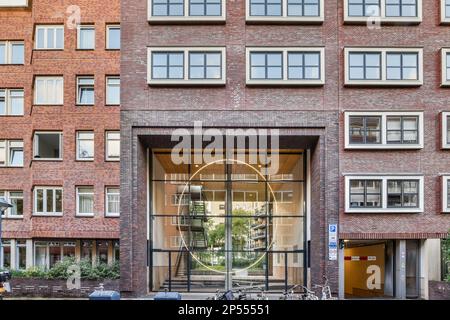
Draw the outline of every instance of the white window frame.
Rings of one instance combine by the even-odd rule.
[[[62,106],[64,103],[64,77],[62,76],[36,76],[34,80],[34,105],[47,106]],[[48,92],[48,81],[55,81],[55,85],[58,80],[62,81],[61,82],[61,91],[60,93],[54,92],[53,95],[52,100],[50,102],[50,97],[48,97],[46,93]],[[39,81],[40,80],[45,80],[45,97],[44,102],[38,102],[38,98],[37,81]],[[58,95],[60,96],[60,100],[57,99]],[[56,87],[53,88],[56,90]]]
[[[448,200],[448,192],[450,191],[448,188],[448,183],[450,180],[450,174],[445,174],[441,176],[442,192],[442,208],[441,212],[444,213],[450,213],[450,208]]]
[[[24,202],[24,197],[23,190],[0,190],[0,194],[2,194],[6,201],[11,203],[10,199],[22,199],[22,202]],[[12,215],[11,212],[11,208],[9,208],[5,210],[2,216],[3,219],[7,218],[8,219],[23,219],[23,213],[22,211],[22,215]],[[22,197],[21,198],[19,197],[11,196],[11,193],[18,193],[20,192],[22,193]]]
[[[23,41],[16,40],[10,41],[12,40],[7,40],[3,41],[3,39],[0,43],[5,45],[5,61],[1,62],[0,60],[0,66],[7,65],[24,65],[25,61],[25,42]],[[21,63],[13,63],[12,60],[13,57],[12,48],[14,44],[19,44],[23,45],[24,51],[24,61]]]
[[[77,186],[76,189],[76,216],[79,217],[93,217],[95,214],[95,190],[94,186]],[[79,212],[80,206],[80,195],[92,195],[93,197],[93,212],[87,213],[81,213]],[[81,190],[83,188],[91,188],[92,190],[93,191],[88,193],[84,192],[80,192],[80,188]]]
[[[35,29],[35,33],[34,42],[35,42],[34,49],[37,50],[49,50],[53,51],[64,50],[65,46],[65,34],[64,25],[36,25]],[[56,40],[57,42],[56,31],[55,33],[54,42],[55,48],[48,48],[47,45],[48,29],[62,29],[62,48],[56,48]],[[38,30],[42,29],[45,29],[44,42],[45,47],[43,48],[38,48],[38,39],[37,41],[38,31]]]
[[[108,211],[109,198],[107,197],[110,195],[119,195],[120,198],[120,187],[118,186],[109,186],[105,188],[105,216],[108,217],[120,217],[120,210],[119,211],[119,213],[112,213]],[[110,192],[111,189],[119,189],[119,192]],[[119,201],[119,208],[120,208],[120,199]]]
[[[94,161],[95,155],[95,135],[94,131],[85,130],[87,131],[82,130],[76,132],[76,160],[79,161]],[[82,139],[80,138],[80,134],[82,134],[85,133],[92,134],[93,136],[92,140],[94,153],[92,157],[82,158],[80,158],[79,154],[80,154],[79,150],[80,146],[80,141],[92,141],[87,139]]]
[[[450,74],[448,75],[449,77],[449,79],[447,79],[447,68],[450,68],[450,66],[447,66],[447,54],[450,54],[450,48],[442,48],[441,51],[441,85],[442,87],[446,87],[450,86]]]
[[[6,88],[4,89],[0,89],[0,91],[3,91],[5,96],[5,103],[6,113],[4,114],[0,114],[0,117],[3,116],[19,117],[24,115],[25,103],[25,98],[24,89],[22,88]],[[12,107],[12,93],[15,92],[21,92],[22,96],[22,113],[20,114],[13,114],[11,113]]]
[[[449,130],[450,126],[450,125],[447,120],[450,116],[450,112],[442,112],[441,115],[441,149],[450,149],[450,141],[447,141],[447,131]]]
[[[119,102],[117,103],[113,103],[110,101],[109,94],[110,87],[119,87],[119,92],[121,84],[120,81],[120,76],[106,76],[105,85],[106,89],[105,90],[105,104],[108,105],[113,106],[120,105],[120,92],[119,95]],[[117,84],[109,85],[109,80],[118,80],[119,82],[118,86]]]
[[[118,130],[109,130],[105,132],[105,160],[108,161],[120,161],[120,154],[118,158],[109,156],[109,152],[108,143],[110,139],[108,137],[109,133],[118,133],[119,135],[119,140],[118,138],[119,143],[121,142],[120,137],[120,131]],[[117,141],[117,139],[116,139],[112,141]]]
[[[76,79],[76,104],[80,106],[94,106],[95,104],[95,77],[93,76],[77,76]],[[91,103],[81,103],[80,87],[92,87],[94,94],[94,101]],[[80,84],[80,80],[92,80],[93,85],[81,84]]]
[[[419,86],[423,85],[423,48],[400,48],[398,47],[394,48],[356,47],[346,47],[344,50],[344,55],[345,85],[350,86],[350,85],[367,86]],[[381,80],[350,80],[349,63],[349,59],[350,53],[381,53]],[[387,53],[418,53],[418,64],[417,68],[418,72],[418,80],[387,80],[386,75],[387,71],[386,60]]]
[[[63,159],[63,133],[60,131],[35,131],[33,135],[33,161],[62,161]],[[39,142],[36,136],[40,134],[58,134],[59,136],[60,152],[60,157],[58,158],[44,158],[36,157],[39,145]]]
[[[226,47],[148,47],[148,55],[147,59],[148,63],[147,74],[147,81],[149,85],[226,85],[226,72],[227,68],[226,63]],[[174,51],[184,52],[184,59],[183,63],[184,73],[184,79],[152,79],[152,53],[157,52],[171,52]],[[189,79],[189,52],[199,52],[203,53],[216,52],[221,52],[221,64],[222,68],[221,73],[221,79]]]
[[[446,17],[446,0],[440,0],[441,4],[440,6],[441,24],[450,24],[450,17]]]
[[[42,186],[34,186],[33,191],[33,215],[36,216],[62,216],[64,211],[64,192],[62,187]],[[40,212],[37,211],[37,190],[43,190],[43,209],[46,210],[47,206],[47,199],[46,195],[48,191],[49,190],[56,194],[56,190],[61,190],[61,212],[54,211],[50,212],[46,211]],[[53,199],[53,209],[56,209],[56,196],[54,196]]]
[[[417,17],[386,17],[386,0],[380,0],[380,16],[363,16],[361,17],[349,16],[348,4],[348,0],[344,0],[344,22],[355,23],[366,23],[370,25],[374,22],[380,21],[382,23],[416,23],[418,24],[422,22],[423,18],[423,9],[422,0],[417,0]]]
[[[184,16],[153,16],[153,0],[147,0],[148,10],[148,21],[151,23],[177,22],[201,23],[204,22],[226,22],[226,4],[227,0],[221,0],[221,16],[193,16],[189,15],[189,0],[183,0],[184,4]]]
[[[105,44],[106,50],[120,50],[121,48],[121,41],[120,43],[120,47],[118,48],[110,48],[109,37],[110,37],[109,34],[110,29],[119,29],[121,32],[121,25],[117,23],[118,24],[107,24],[106,27],[106,38],[105,36],[106,42]]]
[[[344,139],[345,143],[345,149],[424,149],[424,115],[422,111],[403,111],[393,112],[371,111],[362,111],[358,112],[350,111],[344,111],[344,121],[345,135]],[[350,144],[350,116],[376,116],[381,117],[381,144]],[[391,144],[387,143],[387,118],[391,116],[405,116],[418,117],[418,144]]]
[[[362,175],[358,174],[344,174],[345,180],[345,212],[348,213],[424,213],[424,176],[421,174],[385,174],[381,175],[375,174],[366,174]],[[416,208],[388,208],[387,203],[387,180],[419,180],[419,198],[418,196],[419,206]],[[350,208],[350,180],[382,180],[381,191],[382,197],[381,201],[382,205],[378,208]]]
[[[287,86],[285,85],[304,86],[321,86],[325,84],[325,47],[246,47],[246,85],[269,85],[271,86],[276,85]],[[320,52],[320,79],[316,80],[311,80],[307,79],[303,80],[288,80],[288,54],[297,52]],[[278,80],[251,79],[251,74],[250,55],[255,52],[282,52],[282,56],[283,80]]]
[[[319,0],[319,16],[288,16],[287,4],[287,0],[281,0],[282,10],[282,16],[250,16],[250,0],[246,0],[246,22],[268,22],[266,23],[274,22],[299,23],[322,23],[324,20],[324,0]]]
[[[79,25],[77,28],[77,50],[95,50],[96,44],[96,32],[95,25],[91,24],[87,24],[85,25]],[[80,43],[81,35],[81,29],[92,30],[94,31],[93,46],[92,48],[81,48],[81,41]]]
[[[0,139],[0,143],[1,141],[3,145],[4,143],[4,149],[5,163],[4,165],[0,165],[0,169],[2,167],[8,167],[13,168],[24,167],[25,157],[24,143],[23,140],[19,140],[11,139],[13,140]],[[23,164],[21,165],[12,165],[10,160],[11,156],[11,149],[17,149],[21,148],[18,146],[14,146],[15,143],[22,144],[23,160]]]
[[[17,7],[17,8],[22,7],[28,7],[28,0],[0,0],[0,7],[12,8]]]

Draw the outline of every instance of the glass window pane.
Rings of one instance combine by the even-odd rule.
[[[54,190],[48,190],[50,189],[46,190],[46,212],[50,212],[48,213],[54,212],[54,202],[53,204],[54,198]]]
[[[6,62],[6,43],[0,43],[0,64],[5,64]]]
[[[24,64],[24,44],[13,43],[12,46],[11,50],[12,54],[11,61],[12,64]],[[2,60],[1,57],[1,52],[0,54],[0,64]]]
[[[120,27],[108,27],[108,41],[107,48],[110,49],[120,49],[120,38],[121,36]]]
[[[95,29],[92,27],[81,27],[79,33],[80,38],[79,41],[79,48],[82,49],[94,49],[95,47]]]
[[[59,213],[62,213],[62,190],[57,189],[56,191],[55,189],[55,198],[56,206],[55,211]]]

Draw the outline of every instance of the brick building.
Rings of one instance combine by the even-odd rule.
[[[121,282],[123,292],[139,295],[166,287],[189,291],[202,291],[251,283],[275,290],[297,284],[322,284],[322,275],[327,276],[334,291],[342,297],[390,296],[415,298],[428,296],[428,281],[440,278],[440,240],[450,228],[448,193],[449,155],[448,112],[450,68],[449,42],[450,0],[376,1],[348,0],[332,1],[315,0],[231,1],[209,0],[140,1],[122,0],[122,79],[121,224]],[[194,139],[204,132],[195,130],[194,121],[200,121],[204,129],[279,129],[279,147],[270,150],[280,154],[280,166],[277,174],[266,174],[257,163],[247,166],[232,161],[209,166],[204,162],[182,166],[170,158],[170,149],[179,140],[170,140],[175,128],[184,128]],[[234,151],[249,155],[256,150],[245,146]],[[249,236],[240,236],[234,230],[240,221],[249,228],[237,229]],[[205,143],[189,149],[192,156],[203,150]],[[220,233],[225,240],[217,241],[207,233]],[[335,223],[339,225],[337,240],[332,237]]]
[[[49,268],[65,256],[90,259],[94,263],[100,262],[111,263],[119,258],[119,218],[120,82],[120,1],[8,0],[0,2],[0,194],[15,205],[3,215],[3,241],[0,268],[23,269],[35,266]]]

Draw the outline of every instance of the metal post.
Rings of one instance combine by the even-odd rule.
[[[169,251],[168,252],[168,257],[169,273],[169,278],[168,276],[169,284],[169,292],[173,291],[171,290],[172,286],[172,280],[171,276],[172,272],[172,268],[171,253],[173,252]]]
[[[285,288],[286,293],[288,289],[288,252],[286,251],[284,252],[285,260]]]
[[[232,249],[233,251],[232,240],[232,193],[231,188],[232,190],[231,179],[231,164],[227,163],[226,166],[226,207],[225,234],[225,249],[226,259],[225,257],[226,265],[226,278],[225,280],[226,290],[232,290],[232,264],[233,254]]]
[[[2,238],[2,216],[5,210],[0,208],[0,263],[4,262],[3,261]]]

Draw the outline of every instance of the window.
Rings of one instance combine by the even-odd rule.
[[[120,105],[120,77],[116,76],[108,76],[110,77],[106,77],[106,105]]]
[[[221,63],[221,52],[210,52],[206,53],[198,52],[189,52],[189,79],[221,79],[221,72],[222,68]]]
[[[89,240],[82,240],[81,243],[81,259],[84,260],[91,262],[92,262],[93,250],[93,241]]]
[[[2,245],[0,248],[0,269],[10,269],[11,265],[11,240],[7,239],[2,239]]]
[[[377,116],[351,116],[349,119],[350,141],[351,144],[381,144],[381,117]]]
[[[417,0],[386,0],[386,17],[416,17],[417,15]]]
[[[366,23],[370,22],[369,17],[377,17],[378,21],[389,23],[389,22],[402,23],[420,23],[422,20],[422,0],[344,0],[344,21],[355,23],[355,22]]]
[[[107,28],[106,45],[106,49],[113,50],[120,50],[121,34],[120,26],[118,25],[108,25]]]
[[[62,160],[62,132],[35,132],[34,137],[34,160]]]
[[[441,85],[444,86],[450,86],[450,48],[443,48],[441,52],[442,58],[441,64],[442,66],[441,70],[442,78]]]
[[[6,199],[7,202],[11,203],[14,206],[4,211],[3,216],[3,217],[12,218],[22,218],[23,216],[23,192],[21,191],[0,191],[0,198],[2,197]]]
[[[118,240],[114,240],[113,243],[113,261],[119,262],[120,260],[120,244]]]
[[[450,176],[442,176],[442,212],[446,213],[450,213]]]
[[[441,22],[444,23],[450,23],[450,0],[441,0]]]
[[[80,105],[94,105],[95,101],[94,84],[94,77],[90,76],[85,76],[87,77],[77,77],[77,104]]]
[[[77,140],[76,144],[77,148],[77,160],[89,161],[94,159],[94,132],[92,131],[81,131],[77,132]]]
[[[77,203],[77,216],[93,216],[94,214],[94,188],[92,187],[77,187],[76,189]]]
[[[450,149],[450,112],[442,112],[441,115],[441,129],[442,135],[441,139],[442,143],[442,149]]]
[[[60,187],[34,187],[34,215],[62,215],[63,201],[63,189]]]
[[[47,269],[51,268],[60,261],[65,258],[71,257],[75,257],[75,252],[76,242],[59,242],[51,241],[53,242],[41,241],[36,241],[34,244],[34,266],[43,269]]]
[[[6,64],[10,64],[23,65],[24,63],[24,41],[0,41],[0,65]]]
[[[207,48],[149,48],[149,71],[148,84],[201,84],[222,85],[226,83],[225,48],[221,47],[211,47]]]
[[[109,241],[105,240],[97,240],[96,243],[96,250],[97,260],[97,264],[107,264],[108,262]]]
[[[19,140],[0,140],[0,167],[23,167],[24,163],[24,148],[23,141]]]
[[[323,85],[325,80],[323,63],[324,59],[324,48],[247,48],[247,85]]]
[[[419,189],[419,180],[387,180],[388,187],[387,194],[388,200],[387,198],[389,208],[404,207],[418,207]]]
[[[63,77],[49,77],[39,76],[35,78],[35,92],[34,103],[37,105],[63,105]]]
[[[387,64],[387,80],[418,80],[418,53],[387,53]]]
[[[106,213],[105,211],[106,216],[119,216],[120,214],[120,191],[118,187],[107,187],[106,190],[106,197],[105,201],[106,205],[105,204]]]
[[[350,53],[349,56],[349,76],[351,80],[381,80],[381,53]]]
[[[60,50],[64,49],[64,25],[51,25],[49,26],[36,26],[35,45],[35,49],[44,50]]]
[[[250,22],[253,21],[262,21],[293,22],[315,22],[319,23],[323,21],[324,13],[324,0],[246,0],[247,5],[246,16],[246,20]]]
[[[190,21],[194,22],[203,21],[225,21],[226,4],[226,0],[149,0],[149,14],[148,19],[150,22],[155,21],[173,21]]]
[[[412,117],[404,116],[387,116],[387,143],[400,144],[418,144],[418,132],[419,118],[416,116]]]
[[[106,148],[105,152],[107,161],[119,161],[120,159],[120,132],[118,131],[109,131],[107,132],[106,133]]]
[[[24,89],[0,89],[0,116],[4,115],[13,116],[20,116],[24,114]]]
[[[381,189],[382,180],[355,180],[350,181],[350,206],[353,208],[357,207],[368,208],[381,207],[381,196],[382,198]]]
[[[345,85],[374,85],[411,86],[418,86],[423,84],[423,50],[420,48],[345,48]]]
[[[25,240],[17,240],[16,243],[16,254],[15,269],[18,270],[25,270],[26,268],[26,255],[27,249]]]
[[[91,50],[95,49],[95,27],[92,25],[81,25],[78,27],[77,40],[77,49],[86,50]]]
[[[388,213],[394,213],[398,212],[409,213],[414,213],[423,212],[424,204],[424,178],[420,175],[409,176],[389,175],[384,176],[372,175],[359,176],[353,175],[345,175],[346,205],[346,212],[351,213],[375,213],[379,212]]]
[[[368,112],[345,112],[345,128],[346,132],[345,139],[345,149],[422,149],[423,147],[423,112]]]

